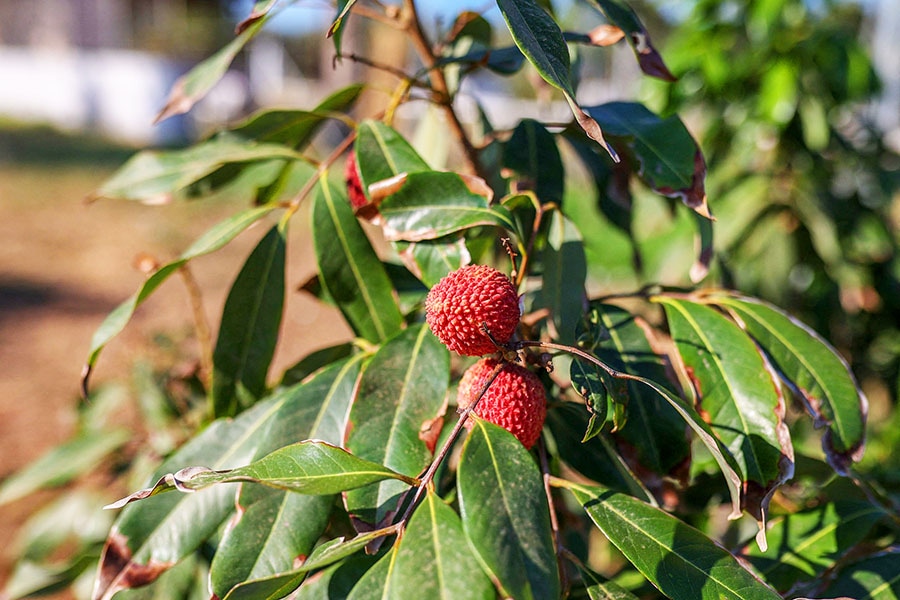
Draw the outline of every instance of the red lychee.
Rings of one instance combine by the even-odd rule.
[[[517,364],[506,362],[476,407],[474,413],[484,419],[502,427],[514,435],[529,450],[539,438],[546,415],[547,406],[545,390],[538,377],[532,372]],[[457,402],[461,410],[469,406],[476,398],[493,371],[500,361],[494,358],[485,358],[478,361],[465,372],[459,383]]]
[[[512,337],[520,318],[518,295],[515,287],[507,276],[493,268],[485,265],[467,265],[449,274],[432,287],[427,296],[425,304],[427,322],[433,333],[450,349],[462,355],[480,356],[498,351],[497,346],[485,332],[485,326],[497,343],[504,344]]]
[[[363,190],[360,176],[356,161],[355,152],[351,150],[346,159],[344,176],[347,189],[348,198],[354,209],[359,209],[367,205],[369,202]]]

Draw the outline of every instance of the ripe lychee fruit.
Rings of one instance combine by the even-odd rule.
[[[505,362],[500,371],[473,412],[484,419],[502,427],[514,435],[529,450],[539,438],[546,415],[547,406],[545,389],[536,375],[524,367],[513,363]],[[464,373],[459,383],[457,401],[460,410],[466,409],[475,400],[500,360],[493,358],[485,358],[478,361]]]
[[[354,209],[359,209],[367,205],[369,202],[363,190],[359,171],[357,165],[355,152],[351,150],[346,159],[344,176],[349,200]]]
[[[425,304],[427,322],[433,333],[450,349],[462,355],[481,356],[499,351],[492,338],[501,345],[509,341],[518,325],[520,317],[518,294],[511,280],[501,272],[486,265],[467,265],[449,274],[432,287],[427,296]],[[485,326],[490,333],[490,338],[484,331]]]

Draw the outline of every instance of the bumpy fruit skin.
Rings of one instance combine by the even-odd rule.
[[[354,209],[359,209],[367,205],[369,202],[364,193],[361,183],[360,175],[358,170],[355,156],[355,152],[351,151],[347,157],[345,164],[345,171],[344,176],[349,200]]]
[[[425,299],[426,320],[432,331],[450,350],[466,356],[481,356],[495,352],[499,349],[481,327],[483,323],[498,343],[506,343],[512,336],[518,325],[520,317],[518,294],[510,279],[502,273],[486,265],[468,265],[450,273],[433,286]]]
[[[527,369],[519,365],[506,362],[473,412],[484,419],[502,427],[513,434],[523,445],[526,449],[530,449],[539,438],[546,415],[547,406],[545,390],[537,376]],[[459,383],[457,401],[460,409],[465,409],[474,401],[500,360],[493,358],[483,358],[465,372]]]

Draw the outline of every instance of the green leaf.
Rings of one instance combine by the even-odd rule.
[[[357,334],[372,342],[383,342],[402,328],[402,316],[395,300],[391,284],[382,264],[357,220],[343,192],[322,179],[318,186],[312,209],[313,219],[313,239],[322,283]]]
[[[334,42],[335,51],[337,56],[341,57],[341,44],[343,29],[346,25],[346,17],[357,0],[337,0],[337,13],[330,27],[326,34],[326,37],[332,37]]]
[[[337,361],[352,355],[355,347],[353,343],[348,342],[326,347],[311,353],[287,369],[283,374],[280,384],[282,386],[290,386],[301,382],[314,372]],[[336,442],[336,440],[326,439],[324,441]]]
[[[628,400],[628,419],[617,434],[630,445],[642,466],[662,475],[668,473],[690,456],[690,447],[682,418],[674,408],[661,396],[638,382],[628,381],[626,385]],[[619,307],[609,304],[593,303],[579,330],[579,346],[588,349],[599,358],[618,371],[644,377],[675,392],[675,386],[669,383],[665,364],[650,345],[645,330],[634,315]]]
[[[615,161],[619,161],[617,155],[604,139],[600,126],[590,115],[585,113],[576,103],[575,94],[570,77],[570,62],[568,49],[562,33],[555,21],[535,0],[498,0],[497,3],[517,46],[545,81],[562,91],[578,123],[587,135],[599,143],[608,151]]]
[[[367,600],[378,598],[384,600],[391,598],[389,586],[389,581],[392,575],[397,554],[398,545],[395,544],[392,548],[382,555],[380,559],[357,581],[345,600]]]
[[[347,111],[357,100],[363,88],[362,84],[354,84],[333,93],[311,110],[297,110],[281,109],[265,110],[252,115],[243,122],[230,130],[233,134],[260,142],[280,144],[298,150],[306,145],[323,124],[337,113]]]
[[[613,102],[584,109],[597,121],[621,152],[629,152],[637,163],[637,174],[650,188],[666,196],[680,198],[685,205],[705,217],[710,218],[705,188],[706,165],[699,147],[679,117],[673,116],[662,119],[640,104],[631,102]]]
[[[87,388],[87,379],[102,350],[109,341],[124,329],[137,307],[148,297],[171,275],[190,260],[199,256],[205,255],[220,249],[255,222],[278,207],[270,205],[245,210],[216,225],[193,243],[178,259],[161,267],[148,278],[135,295],[121,304],[109,314],[94,334],[83,376],[83,386]]]
[[[307,496],[250,484],[242,486],[236,502],[241,509],[230,522],[218,545],[210,570],[211,590],[222,599],[231,589],[242,582],[262,579],[294,569],[296,557],[307,556],[325,528],[334,500],[333,496]],[[300,386],[293,400],[301,419],[293,419],[286,428],[274,422],[268,432],[269,439],[290,440],[301,437],[337,444],[342,441],[347,414],[361,370],[362,356],[329,366],[312,379],[309,385]],[[266,454],[258,452],[255,458],[260,458]]]
[[[464,530],[482,565],[501,589],[502,594],[519,599],[559,598],[560,588],[554,540],[550,526],[549,509],[541,475],[530,454],[510,433],[495,425],[477,418],[465,443],[459,465],[457,481],[460,509]]]
[[[583,312],[586,301],[585,281],[587,274],[587,263],[581,236],[577,227],[559,211],[553,210],[551,214],[547,230],[547,243],[541,255],[543,268],[542,285],[539,296],[540,305],[549,309],[555,331],[552,337],[560,343],[570,345],[575,342],[576,326]]]
[[[465,239],[461,236],[450,236],[449,238],[410,243],[406,242],[395,242],[395,248],[408,271],[416,277],[429,288],[435,284],[448,274],[471,262],[471,256],[466,245]]]
[[[513,171],[515,179],[514,189],[518,192],[532,189],[542,203],[561,203],[563,198],[564,170],[561,157],[554,136],[538,121],[531,119],[523,119],[516,127],[508,141],[503,144],[503,165]]]
[[[149,582],[190,553],[217,531],[222,523],[234,510],[235,487],[220,485],[191,494],[165,494],[125,507],[109,535],[101,562],[96,597],[108,599],[118,590]],[[151,482],[188,465],[204,464],[215,469],[238,467],[297,440],[297,431],[307,431],[317,419],[336,422],[334,427],[340,427],[344,417],[337,418],[328,408],[320,413],[318,408],[329,396],[329,389],[346,390],[340,394],[351,394],[358,371],[354,371],[356,358],[323,371],[306,383],[287,389],[275,396],[257,404],[233,419],[221,419],[214,422],[176,452],[158,468]]]
[[[767,534],[771,546],[766,552],[760,551],[755,544],[749,544],[743,549],[743,553],[767,581],[779,590],[787,591],[801,583],[819,580],[826,571],[864,539],[875,523],[886,517],[883,510],[868,503],[852,501],[841,501],[820,506],[814,509],[773,518],[769,524]]]
[[[428,165],[408,142],[393,128],[378,121],[366,120],[359,124],[354,147],[363,190],[368,195],[369,186],[374,183],[385,180],[403,173],[413,173],[431,170]]]
[[[670,82],[676,80],[665,65],[659,52],[655,49],[650,40],[649,34],[634,12],[626,3],[619,0],[591,0],[611,23],[620,28],[624,33],[638,60],[639,66],[644,73]]]
[[[383,225],[386,237],[391,240],[418,241],[439,238],[476,226],[497,226],[512,232],[516,231],[514,221],[503,207],[490,205],[488,199],[479,191],[473,191],[462,177],[455,173],[432,171],[411,173],[404,177],[398,190],[385,198],[380,204],[379,211],[384,221]]]
[[[51,449],[35,461],[19,471],[5,478],[0,486],[0,506],[22,498],[42,488],[60,486],[93,469],[107,456],[125,443],[130,437],[129,431],[122,429],[83,433]]]
[[[433,492],[429,492],[413,514],[403,535],[400,539],[395,562],[388,588],[392,597],[407,598],[440,598],[495,599],[495,592],[490,580],[481,569],[477,560],[468,550],[466,539],[459,516]]]
[[[329,566],[361,550],[374,541],[397,532],[397,527],[390,527],[361,534],[349,540],[341,538],[333,539],[317,547],[300,567],[288,572],[238,585],[223,600],[280,600],[296,590],[309,572]]]
[[[839,572],[837,577],[825,590],[822,597],[848,597],[857,600],[897,600],[900,596],[900,546],[895,545],[883,551],[867,557],[844,568]]]
[[[298,493],[315,495],[334,494],[391,478],[400,480],[409,485],[414,485],[417,480],[397,473],[376,463],[361,459],[334,445],[312,440],[306,440],[279,449],[248,465],[227,470],[214,470],[203,467],[188,467],[161,477],[153,487],[142,489],[106,507],[116,508],[172,490],[191,492],[221,483],[252,482]]]
[[[746,509],[759,520],[763,519],[769,498],[776,488],[793,475],[793,449],[784,416],[785,408],[783,395],[773,380],[771,369],[750,338],[726,317],[712,308],[688,301],[667,297],[656,297],[665,309],[671,334],[695,388],[699,405],[708,416],[710,424],[738,461],[746,482],[754,484],[747,486],[745,501]]]
[[[450,370],[449,352],[423,323],[409,328],[383,345],[373,357],[360,382],[358,393],[350,412],[347,448],[357,456],[378,463],[405,475],[416,476],[429,464],[445,410]],[[345,495],[347,508],[354,516],[368,523],[379,524],[394,510],[397,497],[407,489],[405,485],[391,481],[375,486],[349,492]]]
[[[742,326],[763,348],[780,374],[792,390],[802,401],[814,420],[816,427],[827,427],[822,445],[829,463],[840,472],[845,472],[851,463],[859,460],[864,450],[866,417],[868,412],[868,402],[855,380],[849,367],[837,351],[812,329],[772,305],[756,299],[735,295],[714,295],[710,301],[730,311]]]
[[[780,595],[741,565],[735,557],[701,532],[663,511],[630,496],[596,487],[588,487],[557,479],[557,484],[570,490],[600,530],[644,576],[666,596],[675,600],[710,599],[758,600],[781,599]]]
[[[229,66],[243,46],[257,34],[271,15],[267,13],[247,24],[243,29],[233,40],[210,57],[194,66],[191,70],[176,81],[171,90],[165,106],[156,117],[154,122],[158,123],[172,116],[188,112],[196,102],[202,98],[221,78],[226,72]]]
[[[375,563],[378,557],[364,554],[353,555],[318,572],[315,577],[305,581],[301,587],[295,592],[294,600],[342,600],[347,597],[355,584]]]
[[[176,193],[222,169],[225,165],[242,167],[248,164],[275,159],[304,160],[302,155],[282,145],[249,142],[228,134],[222,134],[183,150],[143,151],[132,157],[96,190],[89,196],[89,200],[106,199],[117,199],[139,201],[149,204],[164,204],[172,201]]]
[[[586,590],[591,600],[637,600],[639,598],[624,588],[613,582],[605,579],[583,568],[578,568],[582,575]]]
[[[225,303],[213,356],[212,394],[212,410],[215,417],[233,416],[252,405],[265,394],[267,373],[275,350],[282,318],[285,288],[286,222],[274,227],[262,238],[248,258],[232,286]]]

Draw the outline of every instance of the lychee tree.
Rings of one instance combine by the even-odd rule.
[[[146,487],[108,506],[117,512],[92,575],[94,598],[131,597],[137,587],[156,597],[240,599],[313,598],[669,598],[896,597],[900,592],[896,501],[853,467],[864,452],[867,402],[842,356],[814,330],[768,302],[719,287],[713,240],[715,199],[706,201],[704,155],[678,115],[659,116],[635,101],[588,105],[578,102],[579,58],[592,47],[630,44],[640,69],[649,77],[674,81],[639,17],[620,0],[586,2],[605,22],[591,31],[563,31],[548,2],[497,0],[511,42],[495,44],[498,25],[473,12],[462,12],[450,26],[426,32],[412,0],[396,6],[342,1],[329,32],[337,56],[393,74],[398,84],[376,117],[360,119],[353,108],[366,86],[352,84],[307,110],[264,110],[187,149],[139,152],[94,194],[98,198],[153,202],[189,197],[240,182],[254,190],[245,208],[211,229],[176,259],[156,269],[136,293],[110,314],[93,337],[84,384],[104,348],[165,279],[243,234],[259,238],[231,286],[209,355],[198,357],[205,415],[194,434],[160,463]],[[477,121],[460,119],[461,85],[468,76],[518,77],[535,73],[570,110],[563,123],[522,118],[509,130],[494,129],[476,95]],[[281,375],[269,372],[284,320],[285,294],[296,287],[339,309],[355,338],[301,358]],[[159,118],[185,112],[207,92],[237,53],[287,2],[258,1],[231,44],[185,74]],[[349,19],[384,21],[406,37],[418,58],[413,66],[342,52],[341,37]],[[642,231],[636,204],[644,198],[694,230],[694,248],[670,245],[657,264],[643,264],[636,249],[655,234]],[[301,210],[307,214],[318,270],[312,282],[287,281],[288,230]],[[403,111],[424,101],[452,146],[446,163],[430,164],[409,140],[419,122]],[[607,236],[609,257],[584,251]],[[625,277],[610,264],[632,264]]]

